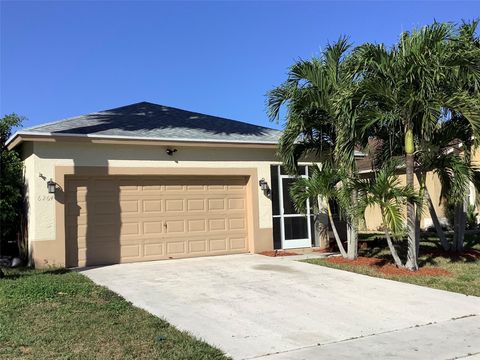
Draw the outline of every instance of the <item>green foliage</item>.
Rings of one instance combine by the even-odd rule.
[[[359,197],[358,206],[358,214],[363,215],[368,207],[377,206],[381,209],[383,225],[397,237],[401,237],[404,232],[404,214],[403,210],[406,203],[409,200],[417,204],[420,202],[418,195],[412,187],[408,185],[402,186],[396,173],[398,169],[398,162],[392,161],[389,163],[385,164],[383,168],[373,173],[371,177],[356,180],[354,184],[358,192]]]
[[[280,86],[270,91],[267,95],[267,103],[270,120],[279,120],[281,108],[286,108],[286,122],[284,132],[280,140],[278,152],[286,168],[290,173],[295,174],[297,169],[297,162],[300,158],[314,155],[316,160],[320,159],[324,163],[338,163],[341,159],[345,168],[351,168],[353,164],[353,152],[354,146],[350,132],[351,128],[348,121],[352,117],[352,112],[345,113],[336,106],[335,100],[340,92],[345,91],[352,82],[352,74],[348,69],[347,55],[350,45],[345,37],[341,37],[336,43],[328,45],[319,57],[311,60],[301,60],[294,64],[290,69],[287,80]],[[338,141],[338,137],[343,135],[342,141]],[[340,159],[342,153],[349,154]],[[350,149],[351,154],[346,151]]]
[[[11,114],[0,119],[0,251],[6,240],[16,240],[21,225],[21,218],[23,211],[22,193],[23,189],[23,165],[17,152],[8,150],[5,145],[12,132],[12,128],[20,126],[23,119],[15,114]]]
[[[478,219],[478,213],[476,209],[476,206],[472,204],[468,204],[467,208],[466,217],[466,225],[467,229],[476,229],[478,226],[478,222],[477,217]]]
[[[311,173],[309,178],[299,178],[294,182],[290,188],[290,195],[298,212],[305,213],[306,211],[306,201],[309,199],[314,202],[316,209],[314,210],[318,211],[318,206],[317,201],[318,197],[322,197],[325,201],[338,200],[339,191],[338,187],[343,177],[341,172],[334,169],[329,165],[324,165],[321,169],[316,166],[311,166]]]
[[[414,170],[419,176],[421,184],[419,192],[399,186],[397,178],[378,172],[371,181],[364,182],[363,187],[373,186],[362,201],[381,204],[385,225],[399,233],[403,227],[403,209],[406,201],[411,203],[415,194],[418,218],[423,213],[423,206],[419,198],[423,197],[425,173],[432,171],[438,175],[442,185],[441,200],[451,204],[464,201],[471,180],[480,191],[480,175],[470,163],[472,144],[480,145],[480,40],[477,34],[478,20],[457,25],[437,22],[402,34],[398,42],[390,48],[382,44],[367,43],[352,49],[344,37],[326,48],[319,57],[308,61],[298,61],[290,69],[287,81],[267,94],[269,115],[272,120],[279,120],[281,107],[286,109],[286,127],[280,142],[279,153],[286,167],[292,174],[296,173],[297,161],[301,158],[307,159],[313,154],[316,160],[345,172],[335,186],[328,189],[329,196],[335,197],[351,218],[360,212],[352,201],[355,187],[358,183],[354,159],[355,150],[362,148],[374,155],[374,168],[381,169],[393,159],[405,157],[406,151],[414,156]],[[320,177],[308,183],[299,179],[297,192],[323,193],[315,185],[322,182]],[[414,227],[415,219],[410,218],[409,225]],[[301,201],[308,197],[296,194]],[[413,250],[413,240],[409,245]],[[406,141],[409,149],[404,147]]]

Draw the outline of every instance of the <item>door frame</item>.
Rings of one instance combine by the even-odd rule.
[[[293,179],[298,178],[298,176],[284,175],[281,174],[281,165],[277,165],[278,187],[279,205],[280,215],[272,215],[273,218],[280,218],[280,225],[281,247],[282,249],[286,249],[301,248],[311,247],[312,236],[311,221],[310,201],[311,200],[307,199],[306,214],[285,214],[284,210],[283,183],[283,179]],[[299,239],[295,239],[285,240],[285,218],[292,218],[295,217],[307,217],[307,238]],[[305,175],[299,175],[303,178],[308,178],[309,175],[308,170],[308,165],[305,165]]]

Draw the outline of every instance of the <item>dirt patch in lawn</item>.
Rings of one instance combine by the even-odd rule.
[[[390,275],[413,276],[451,276],[452,274],[448,271],[444,269],[432,267],[423,267],[418,270],[414,272],[407,269],[401,268],[397,268],[394,264],[390,263],[383,259],[372,257],[359,257],[355,260],[349,260],[339,256],[326,258],[326,261],[336,264],[340,264],[358,266],[367,266],[374,269],[379,272],[385,274]]]
[[[294,252],[281,251],[277,251],[273,250],[275,251],[265,251],[258,254],[271,257],[284,256],[291,256],[300,255]]]

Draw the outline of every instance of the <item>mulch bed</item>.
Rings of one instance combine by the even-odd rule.
[[[397,268],[394,264],[387,262],[383,259],[372,257],[373,258],[365,257],[359,257],[355,260],[349,260],[339,256],[326,258],[326,262],[327,261],[334,264],[341,264],[357,266],[367,266],[372,268],[381,273],[389,275],[397,275],[420,276],[451,276],[452,274],[448,271],[444,269],[431,267],[421,267],[418,271],[414,272],[407,269],[401,268]]]
[[[291,256],[300,255],[298,254],[293,252],[281,251],[276,250],[278,251],[273,250],[275,251],[266,251],[259,253],[261,255],[273,257],[282,256]]]

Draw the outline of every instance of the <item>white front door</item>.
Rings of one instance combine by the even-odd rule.
[[[311,231],[310,203],[307,201],[307,214],[300,214],[296,211],[292,200],[289,193],[290,186],[295,181],[295,177],[281,174],[281,166],[276,166],[278,177],[279,211],[278,215],[273,215],[274,219],[277,218],[280,222],[280,229],[281,245],[282,249],[289,249],[296,248],[311,247],[311,240],[312,236]],[[305,167],[305,174],[301,175],[301,177],[308,177],[308,167]]]

